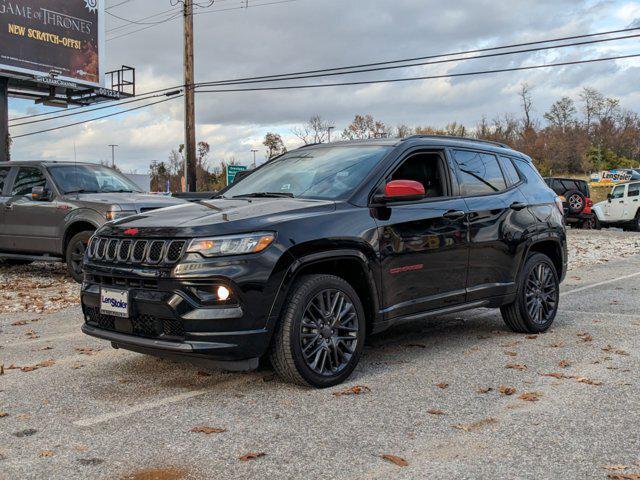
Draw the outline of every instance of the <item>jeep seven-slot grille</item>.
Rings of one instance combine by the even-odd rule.
[[[94,236],[86,252],[87,257],[92,260],[132,264],[173,264],[177,262],[182,258],[186,244],[186,240],[141,240],[95,237]]]
[[[138,336],[150,338],[167,337],[184,338],[185,333],[183,324],[181,320],[169,319],[162,319],[152,315],[144,314],[136,315],[128,319],[121,319],[118,317],[102,314],[98,307],[90,307],[86,309],[87,317],[87,323],[102,329],[112,331],[131,334]]]

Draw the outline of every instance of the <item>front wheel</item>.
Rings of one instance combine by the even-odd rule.
[[[545,254],[535,253],[529,256],[519,276],[516,301],[511,304],[501,307],[501,312],[506,325],[513,331],[519,333],[541,333],[549,329],[556,317],[559,301],[559,282],[556,269],[552,261]]]
[[[364,347],[365,333],[365,315],[360,299],[351,285],[341,278],[330,275],[309,275],[301,278],[289,298],[274,338],[270,354],[272,364],[275,370],[284,380],[301,385],[324,388],[336,385],[347,379],[356,367]]]
[[[65,257],[67,265],[67,269],[69,274],[76,282],[81,283],[83,280],[83,260],[88,242],[94,232],[88,231],[83,231],[73,236],[68,243],[66,248]]]

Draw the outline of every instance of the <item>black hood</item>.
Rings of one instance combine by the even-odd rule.
[[[99,232],[105,235],[125,235],[126,230],[137,229],[136,237],[168,237],[173,238],[231,234],[272,230],[277,223],[309,216],[325,214],[335,210],[335,203],[331,201],[300,199],[267,198],[263,199],[217,199],[179,205],[126,218],[119,221],[106,224]]]

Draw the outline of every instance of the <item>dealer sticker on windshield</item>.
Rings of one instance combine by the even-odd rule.
[[[125,318],[129,318],[129,298],[128,291],[124,290],[116,290],[104,288],[101,291],[101,313],[104,314]]]

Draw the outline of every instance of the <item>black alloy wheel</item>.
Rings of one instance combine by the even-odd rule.
[[[93,233],[89,231],[84,231],[73,236],[67,245],[66,252],[66,260],[68,273],[76,282],[81,283],[84,277],[83,270],[83,261],[85,253],[89,240]]]
[[[345,381],[356,367],[363,350],[366,332],[364,310],[358,294],[348,282],[337,276],[322,274],[312,274],[295,279],[295,285],[284,306],[282,315],[273,339],[270,351],[271,364],[280,377],[289,382],[319,388],[331,387]]]
[[[532,253],[527,259],[519,275],[515,302],[501,307],[501,313],[506,324],[512,331],[520,333],[541,333],[549,329],[553,323],[558,310],[560,291],[558,275],[556,268],[550,258],[541,253]]]
[[[333,376],[339,373],[347,367],[356,350],[358,342],[358,317],[354,306],[344,293],[335,289],[326,289],[317,294],[307,305],[300,327],[300,345],[307,366],[317,374],[325,376]]]
[[[525,285],[525,299],[527,312],[532,321],[543,325],[547,323],[552,315],[554,315],[557,308],[558,300],[558,288],[555,280],[554,273],[549,265],[545,263],[539,263],[530,272]]]

